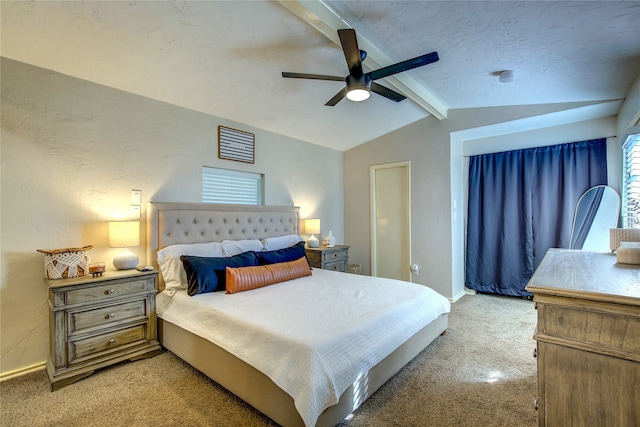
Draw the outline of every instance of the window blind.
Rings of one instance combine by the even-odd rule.
[[[624,228],[640,228],[640,125],[632,128],[623,146],[623,175],[622,222]]]
[[[263,175],[261,174],[228,170],[209,167],[202,167],[202,200],[206,203],[244,204],[263,205]]]

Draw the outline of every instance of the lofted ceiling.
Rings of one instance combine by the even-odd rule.
[[[249,125],[338,150],[346,150],[428,116],[445,121],[450,109],[579,102],[594,103],[623,99],[640,73],[640,1],[295,1],[174,1],[0,2],[2,56],[136,94]],[[437,50],[441,61],[378,81],[410,97],[397,104],[373,93],[368,101],[357,103],[343,99],[334,108],[323,105],[345,85],[340,82],[281,78],[281,71],[347,76],[348,70],[335,30],[350,27],[356,29],[360,47],[370,54],[363,64],[367,71]],[[497,74],[502,70],[515,70],[515,80],[510,83],[500,83]]]

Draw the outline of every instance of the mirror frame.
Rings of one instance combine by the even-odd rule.
[[[598,213],[602,208],[601,204],[607,191],[610,195],[615,195],[617,205],[615,209],[615,219],[609,226],[605,224],[606,232],[605,240],[608,235],[608,229],[616,227],[619,220],[621,199],[617,191],[608,185],[597,185],[588,189],[581,195],[576,204],[572,226],[569,245],[569,249],[583,249],[585,243],[594,229],[593,221],[595,220]],[[589,201],[589,205],[584,205],[590,195],[599,188],[603,188],[602,196],[598,202],[598,204],[596,212],[592,214],[591,223],[584,239],[580,247],[576,247],[576,241],[578,237],[576,234],[576,229],[580,230],[584,229],[584,225],[578,223],[578,221],[584,221],[587,214],[592,208],[593,201]],[[603,241],[602,246],[608,249],[608,241]],[[581,209],[582,206],[586,206],[586,208]],[[585,212],[583,209],[589,209]]]

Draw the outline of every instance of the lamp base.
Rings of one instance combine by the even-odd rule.
[[[308,248],[315,248],[319,247],[319,240],[313,235],[311,235],[306,242]]]
[[[137,255],[129,250],[130,249],[126,249],[113,259],[113,263],[114,267],[118,270],[127,270],[136,268],[138,264],[139,260]]]

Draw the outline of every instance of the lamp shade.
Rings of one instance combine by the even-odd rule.
[[[320,232],[320,219],[306,219],[305,222],[305,230],[306,234],[310,234],[312,235],[321,233]]]
[[[320,219],[306,219],[305,222],[305,232],[310,235],[306,243],[308,248],[316,248],[319,246],[319,242],[315,235],[320,233]]]
[[[125,248],[139,246],[140,242],[139,235],[140,232],[139,221],[120,221],[116,222],[109,222],[109,246],[116,248]],[[138,259],[137,255],[126,249],[114,258],[113,262],[115,269],[122,270],[132,269],[136,267],[138,263]]]
[[[132,247],[139,246],[140,242],[139,236],[140,232],[139,221],[118,221],[116,222],[109,222],[109,246],[115,248]]]

